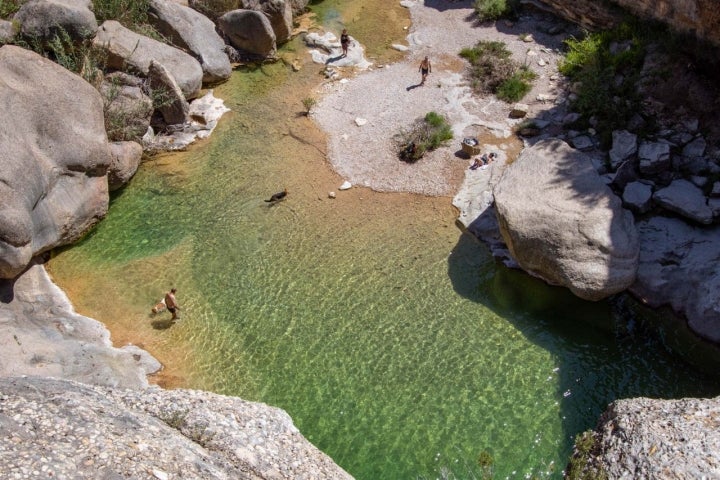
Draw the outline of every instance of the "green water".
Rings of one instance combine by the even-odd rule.
[[[307,119],[297,114],[302,107],[293,92],[315,82],[316,70],[310,65],[295,75],[283,63],[239,73],[215,92],[233,109],[210,140],[184,154],[157,157],[144,165],[128,187],[113,197],[108,216],[83,243],[57,254],[49,266],[59,284],[75,292],[71,300],[109,325],[138,330],[167,365],[182,364],[188,388],[205,388],[284,408],[307,438],[360,480],[434,478],[453,473],[458,478],[481,477],[476,458],[484,451],[492,455],[494,478],[561,477],[575,434],[594,426],[608,401],[630,396],[671,397],[718,394],[718,385],[673,358],[654,339],[617,333],[610,304],[582,302],[566,292],[497,265],[483,246],[456,228],[449,200],[353,189],[330,201],[326,195],[343,181],[330,172],[321,153],[325,146]],[[182,321],[164,326],[145,312],[170,285],[178,286]],[[285,186],[291,191],[285,202],[271,207],[262,200]],[[107,297],[122,302],[121,315],[106,304]],[[294,43],[283,53],[301,56],[301,48]],[[171,348],[182,344],[183,355]]]

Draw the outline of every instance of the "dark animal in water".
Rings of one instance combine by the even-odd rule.
[[[274,194],[269,198],[271,199],[266,199],[265,202],[276,202],[286,197],[288,193],[288,189],[285,189],[281,192],[279,192]]]

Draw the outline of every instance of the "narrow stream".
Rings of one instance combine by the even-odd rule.
[[[154,380],[167,387],[200,388],[285,408],[304,435],[359,480],[434,478],[484,478],[477,458],[490,454],[494,478],[560,478],[576,434],[593,426],[609,401],[636,396],[668,398],[719,394],[718,383],[693,371],[672,356],[655,340],[616,334],[610,304],[582,302],[567,292],[498,265],[480,243],[457,229],[451,199],[379,193],[356,187],[331,200],[327,194],[343,183],[324,159],[325,138],[302,113],[302,101],[320,81],[319,67],[309,63],[302,43],[294,41],[280,52],[287,61],[239,72],[214,92],[232,109],[210,139],[182,153],[157,156],[144,164],[130,185],[113,197],[108,217],[81,243],[54,255],[48,268],[80,312],[105,322],[118,346],[131,342],[143,346],[163,362],[165,370]],[[317,6],[319,21],[335,27],[344,19],[350,30],[376,40],[367,49],[380,63],[398,59],[387,47],[391,39],[402,39],[409,21],[401,8],[374,18],[369,11],[382,11],[383,1],[326,0]],[[177,324],[168,324],[169,314],[151,316],[150,307],[172,286],[177,287],[183,315]],[[263,199],[286,187],[290,193],[285,201],[270,207]],[[298,73],[287,65],[297,58],[304,66]]]

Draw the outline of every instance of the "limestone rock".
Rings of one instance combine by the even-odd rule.
[[[12,23],[8,21],[0,19],[0,47],[4,44],[11,43],[14,39],[17,33]]]
[[[623,204],[628,208],[633,211],[641,214],[649,211],[652,203],[652,187],[645,183],[636,181],[628,184],[626,186],[623,193]]]
[[[632,293],[653,308],[666,305],[687,318],[689,327],[700,336],[713,342],[720,342],[720,300],[716,293],[720,285],[720,227],[710,228],[690,225],[677,218],[657,216],[639,222],[637,226],[641,245],[640,261],[636,281],[630,289]]]
[[[635,478],[650,479],[673,478],[702,478],[718,471],[717,454],[720,448],[720,435],[715,427],[720,420],[720,397],[706,399],[695,399],[691,398],[672,400],[642,398],[624,399],[613,402],[603,414],[594,434],[595,445],[591,452],[589,469],[603,471],[607,479],[624,479]],[[598,478],[589,473],[586,478]]]
[[[638,148],[636,135],[625,130],[612,131],[612,147],[609,153],[611,166],[613,170],[617,169],[621,163],[636,153]]]
[[[116,21],[108,20],[101,25],[94,40],[93,44],[107,54],[107,61],[108,67],[124,71],[131,70],[136,71],[145,76],[148,74],[151,61],[155,60],[165,66],[180,87],[187,100],[193,99],[198,95],[202,83],[203,71],[199,63],[196,59],[179,49],[133,32]]]
[[[44,41],[49,41],[60,33],[61,28],[73,39],[77,40],[94,35],[98,27],[95,16],[92,11],[92,0],[31,0],[22,5],[12,19],[20,25],[20,32],[25,38],[40,39]]]
[[[156,29],[176,46],[189,52],[200,62],[203,72],[203,83],[216,83],[226,80],[230,75],[232,71],[228,56],[224,53],[225,43],[216,31],[214,23],[204,15],[188,7],[180,5],[169,0],[151,0],[149,4],[149,18]]]
[[[136,142],[129,141],[123,142],[114,142],[110,144],[111,162],[108,171],[108,183],[110,191],[116,190],[128,183],[137,170],[140,164],[143,152],[142,145]]]
[[[0,241],[0,278],[13,278],[25,268],[32,256],[75,241],[106,214],[108,205],[107,168],[111,160],[104,125],[102,100],[98,91],[78,76],[33,52],[11,45],[0,46],[0,103],[4,107],[0,120],[0,151],[3,159],[0,163]]]
[[[185,99],[179,86],[166,67],[153,59],[149,65],[148,77],[151,89],[162,97],[164,101],[159,105],[157,109],[162,115],[165,122],[169,125],[184,124],[187,118],[189,110],[189,104]]]
[[[509,114],[510,118],[524,118],[528,114],[529,108],[528,104],[517,103],[513,105],[513,106]]]
[[[647,175],[657,174],[666,170],[670,167],[670,145],[663,142],[643,142],[640,146],[638,152],[640,172]]]
[[[654,201],[664,208],[679,214],[684,217],[706,225],[712,223],[713,217],[711,209],[707,206],[707,199],[699,188],[687,180],[679,179],[672,182],[668,187],[658,190],[653,197]]]
[[[588,157],[559,140],[544,140],[523,151],[519,158],[507,168],[493,191],[500,231],[513,257],[524,270],[553,284],[566,286],[579,297],[591,300],[598,300],[623,290],[633,283],[638,263],[638,242],[632,214],[622,208],[620,201],[601,180]]]
[[[704,138],[698,137],[692,141],[684,146],[682,152],[683,156],[693,158],[698,157],[702,157],[705,152],[707,144]]]
[[[127,388],[143,388],[148,386],[146,375],[158,371],[162,366],[145,351],[135,348],[113,348],[108,330],[96,320],[77,314],[73,309],[67,297],[50,279],[42,265],[34,264],[14,281],[0,281],[0,297],[11,300],[0,303],[0,317],[2,321],[0,332],[0,346],[4,358],[13,360],[0,362],[0,377],[27,375],[32,376],[52,376],[91,384]]]
[[[293,12],[290,0],[242,0],[241,8],[246,9],[259,11],[263,13],[269,20],[276,38],[276,43],[281,44],[287,42],[290,38],[293,28]]]
[[[312,32],[306,35],[304,39],[307,46],[314,48],[310,53],[314,62],[322,65],[338,67],[343,67],[352,66],[362,70],[369,68],[373,64],[364,57],[364,48],[351,36],[347,55],[343,57],[340,43],[338,38],[331,32],[327,32],[323,34]]]
[[[3,437],[14,441],[4,443],[3,470],[9,472],[39,470],[37,456],[42,455],[47,478],[130,478],[141,479],[186,478],[212,480],[242,479],[269,480],[291,479],[348,480],[353,478],[302,436],[287,413],[279,409],[226,396],[191,390],[163,390],[154,386],[143,390],[128,390],[86,385],[66,380],[30,377],[0,379],[3,404],[3,413],[0,431]]]
[[[218,26],[222,32],[226,35],[231,45],[239,50],[251,55],[262,57],[274,56],[276,52],[276,37],[271,24],[267,17],[262,12],[251,10],[240,9],[227,12],[218,19]]]

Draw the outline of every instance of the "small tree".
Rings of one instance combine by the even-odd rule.
[[[409,163],[413,163],[420,159],[426,152],[434,150],[453,138],[453,134],[447,119],[441,115],[434,112],[430,112],[423,118],[417,119],[408,130],[403,130],[395,136],[396,148],[400,159]]]
[[[309,97],[305,97],[307,98],[303,98],[302,103],[305,109],[305,112],[304,112],[306,116],[310,114],[311,109],[315,106],[317,102],[315,98]]]

